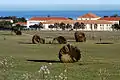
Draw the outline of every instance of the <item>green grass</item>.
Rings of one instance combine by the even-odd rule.
[[[0,31],[0,61],[4,61],[4,57],[6,59],[7,64],[3,65],[0,62],[0,80],[41,80],[43,77],[41,72],[41,74],[37,71],[39,71],[41,66],[46,65],[47,65],[50,71],[49,77],[48,80],[50,80],[51,77],[52,79],[53,80],[57,80],[53,77],[60,75],[59,74],[64,72],[65,68],[68,71],[64,74],[68,77],[68,80],[119,80],[120,78],[120,38],[119,40],[120,33],[119,35],[120,32],[94,32],[95,38],[95,40],[92,40],[91,35],[93,35],[93,32],[85,32],[87,35],[87,42],[83,43],[76,43],[74,40],[73,33],[75,32],[68,32],[62,31],[64,32],[58,31],[59,32],[47,31],[36,32],[34,31],[24,31],[24,35],[20,36],[12,35],[9,34],[12,32],[6,31]],[[64,64],[59,62],[58,55],[60,48],[65,45],[63,44],[28,44],[32,42],[31,41],[32,35],[36,33],[45,38],[45,39],[49,39],[46,37],[51,37],[53,38],[59,35],[65,36],[71,42],[67,42],[74,45],[78,47],[81,51],[82,57],[80,61],[75,63],[70,63]],[[102,42],[111,42],[115,44],[96,44],[94,43],[99,42],[99,39],[102,35]],[[54,61],[51,66],[47,61],[50,61],[51,60],[52,60]],[[38,62],[26,61],[28,60],[39,60]],[[28,79],[25,77],[23,77],[24,73],[27,77],[28,75]],[[10,66],[11,62],[13,66],[13,67]],[[30,35],[25,35],[27,34],[32,34]],[[43,60],[47,60],[45,61],[41,61]],[[64,79],[59,79],[62,80]],[[5,41],[4,39],[5,37]]]

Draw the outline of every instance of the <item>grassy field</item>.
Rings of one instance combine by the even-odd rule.
[[[24,31],[22,36],[11,35],[11,32],[7,31],[0,31],[0,80],[119,80],[120,78],[120,32],[85,32],[87,37],[87,41],[84,43],[76,43],[74,39],[74,32],[60,31]],[[46,39],[47,43],[48,42],[59,35],[61,35],[68,39],[68,43],[78,47],[81,51],[82,57],[79,62],[73,63],[68,63],[64,64],[59,62],[58,55],[60,48],[65,45],[63,44],[31,44],[31,39],[33,34],[38,34],[42,37]],[[101,41],[98,40],[102,37],[102,42],[109,42],[114,44],[94,44]],[[43,66],[47,66],[48,73],[46,73],[42,70]]]

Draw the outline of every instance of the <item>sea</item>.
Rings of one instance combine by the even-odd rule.
[[[97,15],[102,17],[105,16],[111,16],[115,14],[120,15],[120,11],[119,10],[115,11],[114,10],[108,11],[102,11],[96,10],[98,11],[0,11],[0,16],[11,16],[22,17],[26,17],[24,18],[28,19],[32,17],[38,17],[39,16],[43,17],[47,16],[45,17],[49,16],[56,17],[54,16],[63,17],[76,19],[78,17],[87,13],[93,13]]]

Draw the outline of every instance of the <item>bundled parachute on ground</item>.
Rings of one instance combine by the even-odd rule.
[[[76,42],[85,42],[86,40],[85,34],[83,32],[77,31],[76,31],[74,35],[75,37]]]
[[[16,33],[14,34],[18,35],[22,35],[22,32],[18,30],[14,32]]]
[[[45,43],[45,39],[41,38],[39,37],[41,36],[35,35],[32,37],[32,43],[34,44],[38,44],[39,43],[44,44]]]
[[[60,44],[66,44],[67,42],[67,41],[63,36],[59,36],[59,37],[54,38],[52,42],[55,43],[56,41]]]
[[[80,60],[81,57],[80,50],[76,47],[73,46],[69,44],[64,46],[60,49],[59,54],[59,58],[61,62],[65,63],[69,63],[78,62],[76,61]]]

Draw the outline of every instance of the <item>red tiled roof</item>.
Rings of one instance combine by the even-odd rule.
[[[70,20],[68,18],[60,17],[33,17],[28,20],[35,20],[40,21],[43,20],[41,21],[50,20]]]
[[[66,24],[73,24],[74,22],[74,20],[49,20],[45,22],[41,22],[44,24],[51,24],[58,23],[62,23],[62,22]]]
[[[80,18],[98,18],[100,17],[92,13],[88,13],[84,15],[79,17]]]
[[[92,24],[111,24],[113,23],[105,20],[79,20],[81,21],[78,20],[79,23]]]
[[[104,18],[100,18],[99,20],[103,20],[112,21],[119,21],[120,19],[120,17],[102,17]]]
[[[74,24],[76,22],[87,24],[111,24],[113,23],[105,20],[62,20],[58,21],[54,20],[48,20],[47,22],[43,22],[43,24],[48,24],[61,23],[62,22],[66,24]]]

